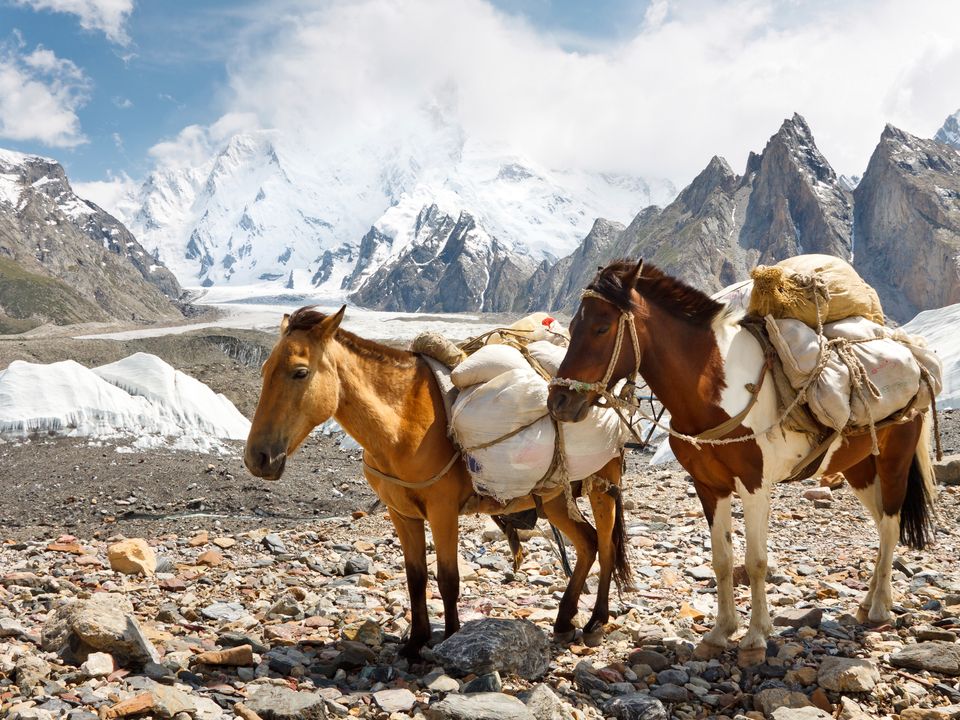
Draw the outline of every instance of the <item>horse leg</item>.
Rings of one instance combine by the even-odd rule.
[[[428,506],[427,512],[437,556],[437,581],[444,607],[445,637],[448,637],[460,629],[458,610],[459,589],[458,516],[457,507],[437,506]]]
[[[740,642],[739,647],[738,664],[744,667],[759,664],[765,657],[767,639],[773,630],[766,599],[767,543],[770,503],[770,489],[764,485],[751,494],[738,480],[737,489],[743,504],[746,541],[745,564],[750,583],[751,595],[751,609],[750,620],[747,632]]]
[[[572,620],[576,613],[580,595],[597,553],[597,533],[589,523],[572,519],[568,515],[566,498],[562,494],[543,504],[543,508],[548,520],[573,542],[577,555],[576,563],[559,606],[554,628],[554,638],[560,642],[571,642],[575,636],[575,629]]]
[[[424,525],[423,520],[403,516],[391,508],[387,508],[398,535],[403,553],[411,611],[411,628],[408,640],[398,653],[412,662],[420,658],[420,650],[430,638],[430,630],[426,599],[427,574]]]
[[[740,620],[735,606],[733,580],[732,511],[731,495],[721,498],[711,499],[712,509],[712,516],[708,515],[711,537],[712,562],[717,584],[718,608],[717,617],[713,628],[705,634],[696,651],[696,658],[701,659],[711,659],[727,649],[729,639],[737,629]],[[706,513],[708,503],[703,504]]]
[[[602,642],[603,634],[602,629],[609,619],[609,591],[617,559],[617,548],[614,535],[617,521],[620,472],[620,458],[616,458],[603,469],[609,474],[615,474],[614,479],[603,478],[608,480],[607,488],[602,488],[603,483],[591,482],[588,493],[596,527],[600,568],[600,572],[596,603],[590,618],[583,629],[583,641],[586,646],[596,646]],[[622,503],[619,507],[622,524]],[[620,552],[626,552],[625,546]]]

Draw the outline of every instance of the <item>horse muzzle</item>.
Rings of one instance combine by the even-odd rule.
[[[551,415],[555,420],[563,422],[580,422],[587,416],[590,406],[587,395],[583,393],[575,392],[565,387],[552,387],[549,392],[547,406]]]
[[[287,455],[285,448],[258,448],[248,444],[244,456],[244,462],[247,468],[252,475],[268,480],[278,480],[284,472]]]

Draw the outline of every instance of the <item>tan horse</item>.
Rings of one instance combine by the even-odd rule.
[[[762,347],[729,308],[649,265],[619,262],[602,269],[589,287],[571,324],[571,344],[557,377],[579,382],[579,387],[551,387],[548,404],[555,419],[579,421],[599,394],[589,387],[603,378],[612,383],[637,370],[670,413],[672,429],[691,436],[722,425],[748,407],[751,391],[760,386],[756,403],[726,438],[761,433],[758,438],[726,445],[695,445],[672,436],[669,442],[678,460],[690,473],[711,530],[713,565],[717,580],[718,614],[714,628],[705,636],[698,653],[703,658],[724,650],[738,623],[732,583],[731,498],[735,492],[742,500],[746,539],[746,568],[750,579],[751,607],[749,628],[740,643],[742,665],[762,661],[772,627],[765,595],[769,498],[772,485],[785,479],[816,443],[807,435],[777,427],[779,413],[773,380],[757,381],[768,372]],[[875,521],[880,535],[880,547],[869,589],[857,617],[878,624],[892,620],[891,564],[898,539],[915,548],[922,548],[932,533],[930,504],[936,492],[929,452],[929,412],[878,430],[879,455],[873,456],[869,434],[842,436],[833,442],[813,475],[842,472]],[[619,324],[632,322],[635,342],[624,342],[615,351],[615,336],[624,336]]]
[[[400,654],[415,659],[430,636],[426,599],[427,572],[424,521],[429,521],[437,554],[437,579],[444,606],[445,635],[459,630],[458,516],[464,512],[511,513],[536,506],[534,496],[521,497],[504,507],[489,498],[476,497],[467,469],[447,435],[447,422],[441,393],[425,361],[413,353],[389,348],[339,329],[346,306],[329,316],[305,307],[282,319],[280,339],[262,368],[263,386],[245,450],[245,463],[251,474],[268,479],[280,478],[287,459],[316,427],[332,416],[364,449],[364,471],[369,484],[388,509],[402,546],[411,605],[411,634]],[[584,630],[585,639],[598,642],[608,618],[608,596],[611,578],[628,584],[629,574],[620,493],[621,460],[617,457],[597,474],[608,482],[590,483],[586,491],[598,529],[569,517],[563,492],[556,490],[541,497],[545,516],[573,542],[578,558],[559,607],[553,631],[560,640],[574,638],[573,618],[586,578],[599,550],[600,579],[595,608]]]

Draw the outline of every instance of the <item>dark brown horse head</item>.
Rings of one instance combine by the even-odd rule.
[[[277,480],[284,471],[286,459],[298,447],[314,428],[334,415],[339,402],[339,383],[336,366],[327,350],[343,318],[346,305],[337,312],[328,316],[309,308],[302,308],[290,315],[285,315],[280,327],[280,338],[262,368],[262,389],[245,448],[244,463],[253,475],[270,480]]]
[[[619,261],[600,269],[597,275],[587,288],[590,293],[583,298],[570,326],[571,341],[563,362],[558,370],[557,377],[590,384],[600,382],[614,362],[609,386],[628,376],[637,368],[640,358],[636,357],[628,327],[623,329],[622,345],[618,356],[614,358],[616,337],[621,323],[626,321],[624,313],[633,313],[643,302],[635,289],[643,267],[643,260],[636,263]],[[548,398],[548,409],[555,419],[567,422],[579,422],[585,418],[590,408],[600,397],[596,391],[583,391],[563,386],[551,386]],[[641,356],[643,349],[643,337],[639,336]]]

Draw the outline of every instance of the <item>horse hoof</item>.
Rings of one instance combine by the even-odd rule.
[[[562,644],[569,644],[573,642],[576,636],[577,631],[575,628],[568,631],[558,632],[554,631],[554,641]]]
[[[582,643],[587,647],[597,647],[602,644],[604,638],[604,634],[602,630],[598,630],[590,632],[584,631],[582,638]]]
[[[741,668],[746,668],[755,666],[760,664],[764,661],[766,654],[766,646],[756,648],[740,648],[738,652],[737,665]]]
[[[717,658],[726,651],[726,647],[722,647],[704,640],[702,640],[697,646],[694,651],[693,657],[697,660],[709,660]]]
[[[421,651],[423,643],[412,643],[408,642],[399,649],[398,656],[407,660],[411,664],[421,661]]]
[[[856,619],[859,624],[863,625],[867,625],[869,621],[869,609],[862,606],[859,606],[855,614]]]

